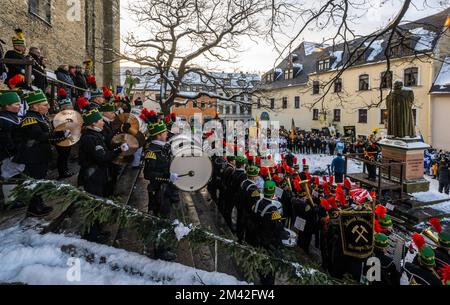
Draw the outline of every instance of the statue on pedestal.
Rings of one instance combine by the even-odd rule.
[[[407,90],[403,87],[403,83],[400,81],[396,81],[394,85],[394,90],[388,96],[386,100],[386,104],[388,113],[388,135],[393,136],[397,138],[411,137],[415,137],[417,135],[415,133],[414,120],[412,108],[414,101],[414,94],[412,90]]]

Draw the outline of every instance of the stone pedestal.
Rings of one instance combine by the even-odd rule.
[[[388,163],[389,161],[404,162],[405,164],[403,172],[403,188],[405,193],[425,192],[429,190],[429,182],[424,177],[424,150],[430,148],[428,144],[420,142],[420,138],[402,138],[400,139],[394,138],[392,139],[382,139],[379,143],[382,148],[383,163]],[[397,166],[392,168],[391,175],[400,179],[400,168]],[[383,174],[387,174],[384,170]]]

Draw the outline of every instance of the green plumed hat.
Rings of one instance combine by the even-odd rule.
[[[392,227],[393,225],[392,219],[391,219],[389,215],[387,215],[383,218],[378,218],[379,223],[382,229],[388,229]]]
[[[266,181],[264,185],[264,196],[267,197],[271,197],[275,194],[276,190],[276,183],[273,181]]]
[[[24,95],[24,99],[29,106],[40,103],[47,102],[47,99],[45,95],[42,90],[38,90],[36,91],[30,92]]]
[[[148,129],[150,136],[155,136],[167,131],[167,127],[164,121],[157,121],[159,122],[149,124]]]
[[[423,265],[430,267],[434,267],[435,265],[435,254],[434,250],[430,247],[428,246],[426,246],[419,250],[420,256],[420,260]]]
[[[98,97],[103,97],[103,92],[100,90],[98,89],[92,92],[91,93],[91,100],[92,100]]]
[[[388,238],[385,234],[381,233],[377,233],[379,234],[375,234],[375,247],[379,249],[385,249],[387,248],[389,244],[388,242]]]
[[[0,106],[12,105],[13,104],[22,102],[18,94],[14,92],[9,92],[2,94],[0,92]]]
[[[62,99],[58,100],[58,104],[60,108],[67,106],[73,106],[72,102],[70,98],[64,98],[66,99]]]
[[[13,46],[25,46],[25,36],[22,30],[20,29],[16,29],[15,32],[15,36],[12,37],[12,42]]]
[[[114,112],[116,111],[116,107],[115,107],[114,103],[110,102],[112,103],[105,103],[100,106],[99,109],[100,112]]]
[[[236,159],[236,166],[239,167],[243,165],[248,165],[248,160],[247,158],[242,156],[238,156]]]
[[[102,120],[102,116],[96,107],[92,109],[87,111],[82,114],[83,120],[85,125],[88,126],[100,120]]]
[[[256,177],[258,176],[260,171],[258,167],[254,166],[250,166],[247,170],[247,173],[248,177]]]
[[[447,232],[443,232],[439,234],[439,245],[443,247],[449,248],[450,246],[450,234]]]

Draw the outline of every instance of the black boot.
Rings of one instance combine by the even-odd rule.
[[[27,215],[27,216],[32,217],[43,217],[49,215],[53,210],[53,208],[45,205],[42,201],[42,199],[38,198],[37,199],[33,198],[28,208]]]

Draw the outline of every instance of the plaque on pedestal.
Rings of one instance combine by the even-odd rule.
[[[429,190],[429,182],[424,177],[424,150],[431,147],[427,144],[422,142],[420,137],[413,138],[409,136],[405,138],[400,138],[384,139],[378,142],[382,148],[383,163],[389,163],[390,161],[401,162],[405,164],[403,171],[402,173],[400,168],[393,168],[390,173],[383,171],[383,175],[390,175],[399,179],[401,174],[403,175],[403,188],[406,193],[425,192]]]

